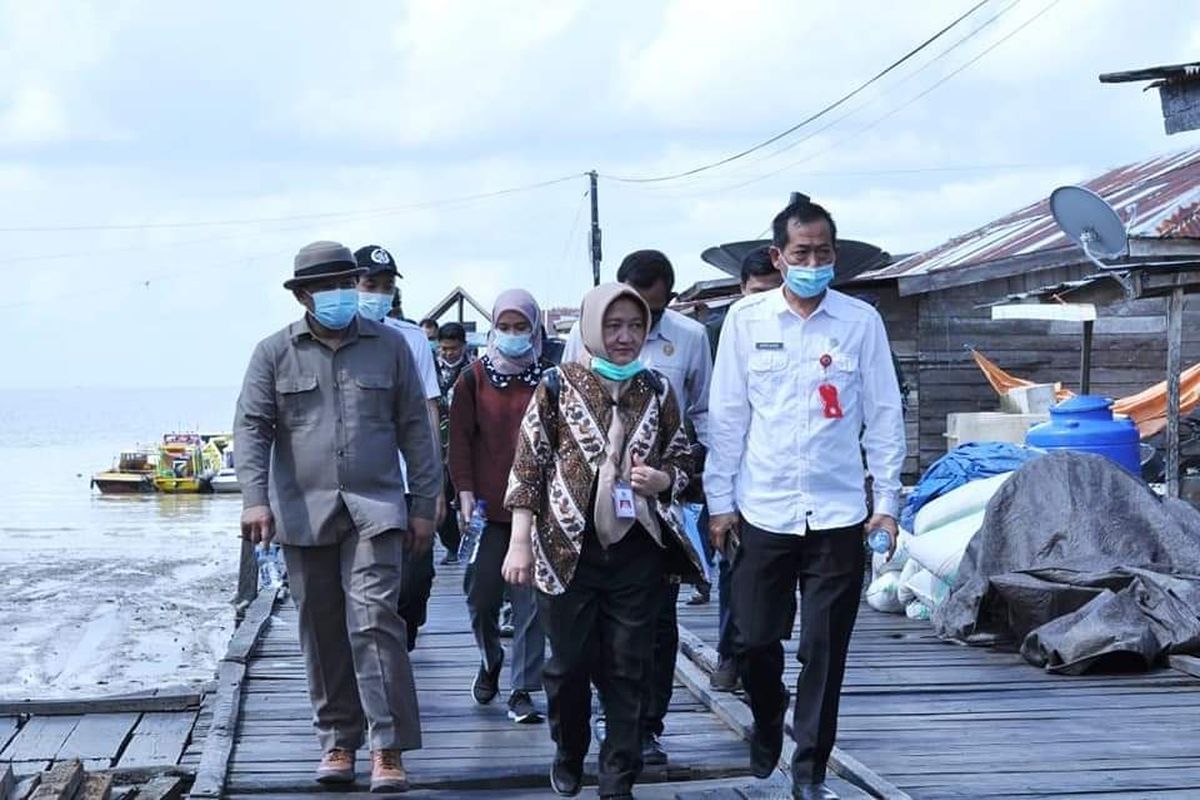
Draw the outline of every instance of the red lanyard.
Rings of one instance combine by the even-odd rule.
[[[825,380],[817,387],[823,406],[823,411],[825,419],[841,419],[845,416],[839,400],[837,387],[828,381],[828,369],[832,364],[832,357],[828,354],[824,354],[820,357],[819,362],[825,374]]]

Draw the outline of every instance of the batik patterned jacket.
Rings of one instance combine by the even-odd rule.
[[[536,517],[533,542],[535,586],[545,594],[563,594],[574,574],[583,543],[584,532],[594,514],[593,495],[597,474],[608,452],[607,434],[615,408],[609,390],[591,371],[573,362],[558,367],[561,378],[557,405],[553,401],[545,380],[537,387],[522,422],[516,456],[509,479],[505,502],[506,509],[529,509]],[[691,447],[668,381],[659,375],[659,392],[645,372],[634,377],[620,400],[618,409],[627,435],[625,445],[629,464],[635,455],[671,476],[671,487],[649,503],[660,519],[663,538],[672,537],[698,571],[701,559],[685,533],[679,499],[693,474]]]

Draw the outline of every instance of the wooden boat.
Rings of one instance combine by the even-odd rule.
[[[143,451],[125,451],[120,454],[116,466],[93,476],[90,484],[104,494],[141,494],[155,491],[154,477],[157,469],[157,453]]]
[[[170,494],[199,494],[212,492],[212,478],[219,472],[221,463],[221,451],[211,437],[206,437],[193,433],[172,433],[164,435],[160,450],[157,473],[154,478],[154,486],[157,491]]]

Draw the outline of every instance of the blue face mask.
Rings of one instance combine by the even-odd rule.
[[[392,308],[392,297],[388,295],[358,291],[358,312],[362,317],[375,321],[383,321]]]
[[[787,269],[785,280],[788,289],[801,298],[810,299],[818,296],[830,286],[835,274],[834,264],[830,263],[813,268],[791,265],[781,255],[781,261]]]
[[[592,359],[592,370],[598,375],[611,381],[622,382],[630,379],[643,370],[644,366],[640,360],[635,360],[625,365],[618,365],[595,355]]]
[[[533,348],[532,333],[505,333],[497,330],[494,335],[496,348],[502,354],[511,358],[517,358],[527,355]]]
[[[342,330],[349,325],[358,311],[358,293],[356,289],[350,288],[335,289],[310,293],[313,303],[313,317],[324,327],[331,330]]]

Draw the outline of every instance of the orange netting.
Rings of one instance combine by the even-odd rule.
[[[1113,407],[1114,412],[1129,416],[1136,424],[1143,439],[1151,437],[1166,427],[1166,380],[1134,395],[1116,400]],[[973,358],[993,388],[1001,395],[1013,389],[1035,385],[1032,381],[1018,378],[1005,372],[979,352],[972,349]],[[1180,414],[1188,414],[1200,404],[1200,362],[1182,372],[1180,382]],[[1055,387],[1057,399],[1061,401],[1074,396],[1072,392],[1056,382]]]

